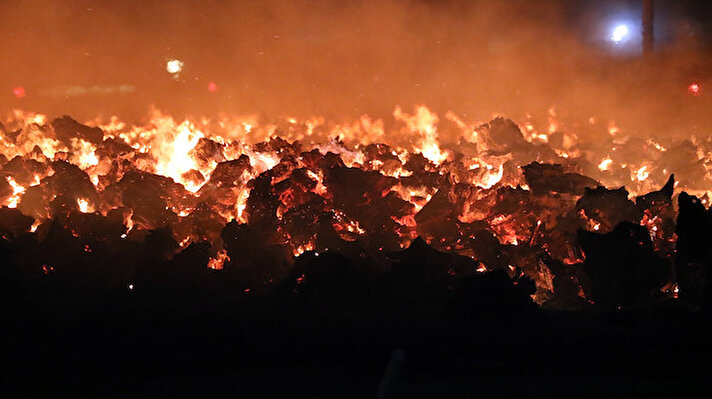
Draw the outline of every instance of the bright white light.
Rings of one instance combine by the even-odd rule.
[[[614,42],[618,43],[622,41],[627,37],[629,33],[629,29],[627,25],[623,24],[619,24],[621,25],[618,25],[612,30],[610,40]]]
[[[182,71],[184,63],[181,61],[177,59],[172,59],[166,62],[166,71],[173,75],[177,75],[178,74]]]

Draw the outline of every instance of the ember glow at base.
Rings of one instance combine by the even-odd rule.
[[[701,204],[707,204],[712,181],[708,171],[710,141],[643,140],[626,135],[613,124],[590,120],[577,131],[565,128],[552,108],[543,126],[525,120],[522,127],[500,116],[486,123],[474,123],[452,113],[440,117],[423,105],[409,112],[397,107],[390,122],[364,116],[355,120],[335,122],[321,118],[262,121],[255,117],[177,121],[155,110],[146,126],[130,126],[115,118],[82,124],[67,116],[50,121],[45,115],[15,111],[3,125],[2,194],[3,212],[14,221],[6,223],[3,237],[10,241],[29,233],[40,238],[53,229],[67,230],[84,252],[79,257],[94,257],[94,245],[110,251],[123,240],[143,243],[154,232],[164,230],[177,246],[164,255],[170,258],[205,244],[210,255],[201,266],[212,269],[237,268],[260,275],[260,256],[278,249],[279,256],[269,258],[282,266],[279,272],[241,282],[241,290],[266,293],[284,282],[299,256],[356,249],[382,266],[375,276],[389,272],[389,254],[411,246],[420,238],[436,249],[463,257],[469,266],[442,271],[454,281],[478,273],[502,269],[514,278],[528,277],[536,283],[535,301],[544,305],[576,307],[599,302],[622,306],[677,294],[678,282],[672,270],[676,241],[674,195],[683,191],[700,195]],[[638,234],[646,254],[658,266],[634,265],[645,289],[632,298],[622,292],[599,291],[596,270],[609,262],[591,255],[606,249],[596,242],[622,233],[620,229]],[[98,232],[77,230],[87,217],[99,224],[117,224],[112,232],[96,242]],[[49,259],[35,267],[59,273],[68,265]],[[241,249],[248,235],[253,249],[263,248],[247,258]],[[440,131],[448,129],[449,141],[440,140]]]

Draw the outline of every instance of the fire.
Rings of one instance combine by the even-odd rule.
[[[16,208],[21,196],[25,193],[26,189],[22,186],[18,184],[12,177],[7,177],[7,183],[11,186],[13,191],[7,203],[8,208]]]
[[[486,168],[488,171],[483,178],[478,181],[473,183],[481,188],[488,189],[492,187],[501,181],[504,172],[503,165],[501,165],[496,169],[490,165],[486,165]]]
[[[598,164],[598,168],[602,171],[606,171],[609,170],[610,167],[613,162],[610,158],[607,158],[603,160]]]
[[[195,192],[205,183],[204,177],[198,181],[191,180],[185,177],[187,172],[200,169],[195,160],[190,154],[204,134],[195,128],[191,122],[186,121],[176,126],[173,119],[160,117],[157,121],[156,133],[149,149],[157,155],[157,161],[155,168],[157,173],[169,177],[185,186],[188,191]]]
[[[29,231],[33,233],[35,232],[41,223],[41,221],[39,220],[35,220],[30,227],[30,229]]]
[[[295,257],[297,257],[301,255],[305,252],[314,250],[314,244],[312,243],[306,243],[308,244],[300,245],[293,250],[293,253]]]
[[[133,211],[128,212],[130,213],[124,215],[124,218],[123,223],[126,228],[127,229],[125,233],[121,235],[122,239],[126,238],[128,234],[134,227],[134,223],[132,218],[133,214]]]
[[[93,144],[81,139],[72,139],[72,146],[73,150],[72,153],[71,162],[83,169],[87,169],[98,164],[99,160],[95,152],[96,148]]]
[[[279,163],[280,159],[276,154],[259,153],[248,151],[245,152],[250,156],[250,162],[253,167],[258,171],[263,172],[271,169]]]
[[[88,200],[83,198],[80,198],[76,201],[80,211],[83,213],[90,213],[94,212],[94,208],[90,205]]]
[[[447,159],[448,154],[440,149],[438,142],[438,134],[437,129],[438,117],[425,106],[421,105],[416,108],[414,115],[410,115],[403,112],[400,107],[396,108],[393,114],[396,120],[404,122],[410,132],[418,133],[421,137],[419,145],[415,148],[416,152],[423,154],[423,156],[435,164],[438,165]]]
[[[637,170],[633,172],[632,173],[633,177],[632,180],[636,180],[641,182],[645,180],[649,177],[650,173],[647,171],[648,167],[646,166],[642,166]]]
[[[220,250],[215,256],[209,259],[208,264],[208,269],[218,270],[222,270],[226,261],[229,261],[229,257],[225,250]]]
[[[73,221],[73,217],[110,219],[125,244],[146,239],[147,232],[165,228],[172,234],[178,252],[206,242],[211,249],[207,267],[218,270],[243,261],[230,258],[226,225],[239,225],[231,234],[243,241],[253,238],[266,242],[264,251],[284,252],[290,258],[311,251],[323,254],[327,249],[364,248],[364,253],[391,253],[421,236],[439,250],[453,252],[477,260],[476,272],[483,272],[512,264],[512,274],[543,253],[567,267],[586,261],[575,239],[578,230],[608,234],[619,220],[606,212],[587,212],[577,207],[595,195],[588,193],[598,185],[628,188],[623,207],[651,187],[662,186],[677,164],[656,164],[674,152],[674,162],[691,158],[687,168],[703,178],[681,180],[677,189],[711,191],[712,142],[700,140],[681,144],[670,140],[633,140],[615,125],[590,120],[579,132],[552,107],[540,124],[528,117],[523,129],[502,119],[479,125],[449,111],[443,118],[422,104],[409,113],[396,106],[391,122],[364,116],[334,123],[322,117],[261,119],[255,116],[210,119],[200,118],[175,119],[154,110],[146,124],[134,127],[116,118],[66,126],[43,115],[14,110],[0,129],[0,172],[5,181],[0,188],[1,203],[30,217],[21,230],[42,233],[47,220]],[[639,212],[639,223],[647,228],[657,248],[672,236],[663,215]],[[554,290],[557,272],[534,261],[527,271],[542,292]],[[497,247],[501,254],[478,253],[475,237]],[[183,69],[180,62],[166,71],[177,75]],[[613,147],[597,145],[602,137],[614,143]]]
[[[550,107],[548,111],[549,126],[548,127],[548,134],[552,134],[556,132],[557,131],[559,127],[559,123],[557,121],[557,116],[556,111],[554,107]]]

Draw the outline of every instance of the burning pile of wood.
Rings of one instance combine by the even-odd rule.
[[[504,118],[470,126],[451,114],[443,121],[422,106],[411,115],[395,110],[400,129],[386,135],[383,123],[364,117],[352,125],[330,125],[318,120],[299,122],[291,119],[259,128],[247,121],[189,123],[158,116],[144,127],[129,127],[118,121],[92,127],[65,116],[48,122],[44,116],[17,113],[0,130],[4,150],[0,156],[0,252],[3,293],[16,293],[38,288],[58,287],[80,292],[112,291],[153,293],[228,292],[248,296],[276,293],[311,306],[351,306],[360,304],[481,306],[526,308],[530,302],[563,308],[640,306],[678,296],[696,304],[705,302],[711,254],[707,245],[712,228],[706,197],[696,198],[680,189],[699,194],[708,184],[706,142],[669,142],[624,138],[611,126],[598,135],[573,135],[551,127],[544,135],[527,123],[524,129]],[[672,172],[683,178],[679,188]],[[634,196],[623,185],[633,186]]]

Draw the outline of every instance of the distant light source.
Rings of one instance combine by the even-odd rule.
[[[208,91],[211,92],[216,92],[218,89],[218,85],[214,82],[210,81],[208,85]]]
[[[184,64],[183,62],[177,59],[171,59],[166,62],[166,71],[171,74],[175,77],[182,71]]]
[[[627,25],[623,24],[618,24],[620,25],[615,26],[612,31],[611,33],[610,40],[616,43],[619,43],[625,40],[628,36],[630,32],[629,28]]]
[[[700,86],[698,83],[693,83],[688,86],[688,90],[692,95],[697,96],[700,94],[701,87]]]
[[[26,93],[24,87],[20,86],[17,86],[13,88],[13,93],[16,98],[21,98],[26,96]]]

